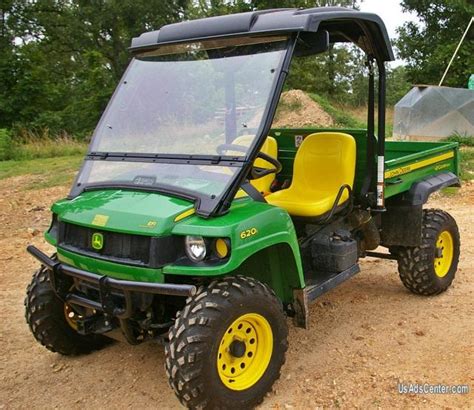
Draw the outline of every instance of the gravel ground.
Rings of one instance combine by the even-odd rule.
[[[462,244],[461,259],[457,276],[451,288],[440,296],[428,298],[411,295],[399,282],[395,262],[371,259],[362,262],[362,273],[319,299],[311,308],[311,327],[309,331],[290,327],[290,346],[281,377],[261,408],[278,409],[329,407],[382,408],[474,408],[473,392],[463,395],[400,395],[396,387],[399,382],[467,384],[474,388],[474,332],[473,309],[474,185],[468,184],[455,196],[433,198],[428,206],[441,208],[451,213],[459,223]],[[23,300],[26,287],[37,264],[24,250],[29,242],[49,251],[40,233],[49,225],[49,205],[67,193],[66,187],[24,191],[21,187],[33,177],[25,176],[0,181],[0,262],[3,268],[0,274],[0,307],[2,314],[0,323],[1,359],[0,408],[176,408],[180,407],[167,383],[163,363],[163,347],[150,343],[134,347],[118,343],[102,351],[78,358],[69,358],[51,353],[35,342],[24,320]]]

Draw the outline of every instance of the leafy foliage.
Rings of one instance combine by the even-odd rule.
[[[465,134],[455,133],[444,140],[451,142],[458,142],[460,146],[470,147],[474,147],[474,136],[472,136]]]
[[[10,159],[12,154],[11,151],[12,147],[12,143],[10,133],[5,129],[0,129],[0,161],[2,161]]]
[[[81,0],[63,1],[42,0],[34,1],[11,0],[2,3],[0,10],[2,18],[0,49],[2,56],[0,64],[1,83],[0,94],[0,126],[26,126],[30,128],[49,128],[53,134],[64,130],[82,137],[91,131],[128,63],[129,57],[127,50],[131,38],[153,28],[183,19],[189,0],[169,0],[165,2],[158,0],[114,0],[98,2],[85,2]]]
[[[396,42],[400,57],[407,61],[407,74],[410,81],[417,84],[438,84],[448,63],[470,20],[474,13],[474,2],[464,0],[437,0],[433,1],[419,0],[403,0],[401,3],[404,10],[416,13],[421,24],[410,22],[406,23],[398,29],[399,38]],[[469,76],[474,72],[474,26],[472,26],[447,76],[443,85],[466,88]]]

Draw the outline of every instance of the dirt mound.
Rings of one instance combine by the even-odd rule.
[[[316,126],[329,127],[334,125],[334,120],[318,103],[313,100],[305,93],[301,90],[290,90],[282,94],[280,99],[279,104],[272,128],[287,127],[293,127]]]

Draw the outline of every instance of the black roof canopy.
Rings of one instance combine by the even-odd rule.
[[[165,25],[159,30],[144,33],[132,40],[131,50],[135,51],[155,47],[159,45],[199,40],[208,38],[262,34],[281,34],[297,32],[315,33],[319,31],[327,30],[329,34],[331,43],[344,42],[352,42],[356,44],[367,53],[372,55],[380,61],[392,61],[394,57],[390,42],[384,23],[378,15],[340,7],[321,7],[308,9],[277,9],[248,12],[200,19]]]

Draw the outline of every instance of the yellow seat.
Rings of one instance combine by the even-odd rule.
[[[255,188],[264,195],[268,195],[270,192],[270,188],[272,184],[275,179],[275,174],[270,174],[260,178],[250,181],[254,188]],[[278,153],[278,144],[274,137],[268,136],[265,141],[260,151],[276,159],[277,159]],[[245,135],[236,138],[232,143],[234,145],[249,146],[253,141],[255,137],[251,135]],[[254,163],[254,166],[256,167],[268,169],[275,167],[266,161],[260,158],[257,158]]]
[[[290,215],[302,217],[319,217],[330,211],[341,187],[346,184],[352,188],[355,174],[356,154],[356,144],[354,138],[349,134],[334,132],[323,132],[312,134],[306,137],[297,152],[294,163],[293,178],[290,187],[266,196],[267,203],[286,209]],[[337,205],[342,205],[350,196],[345,189]]]

